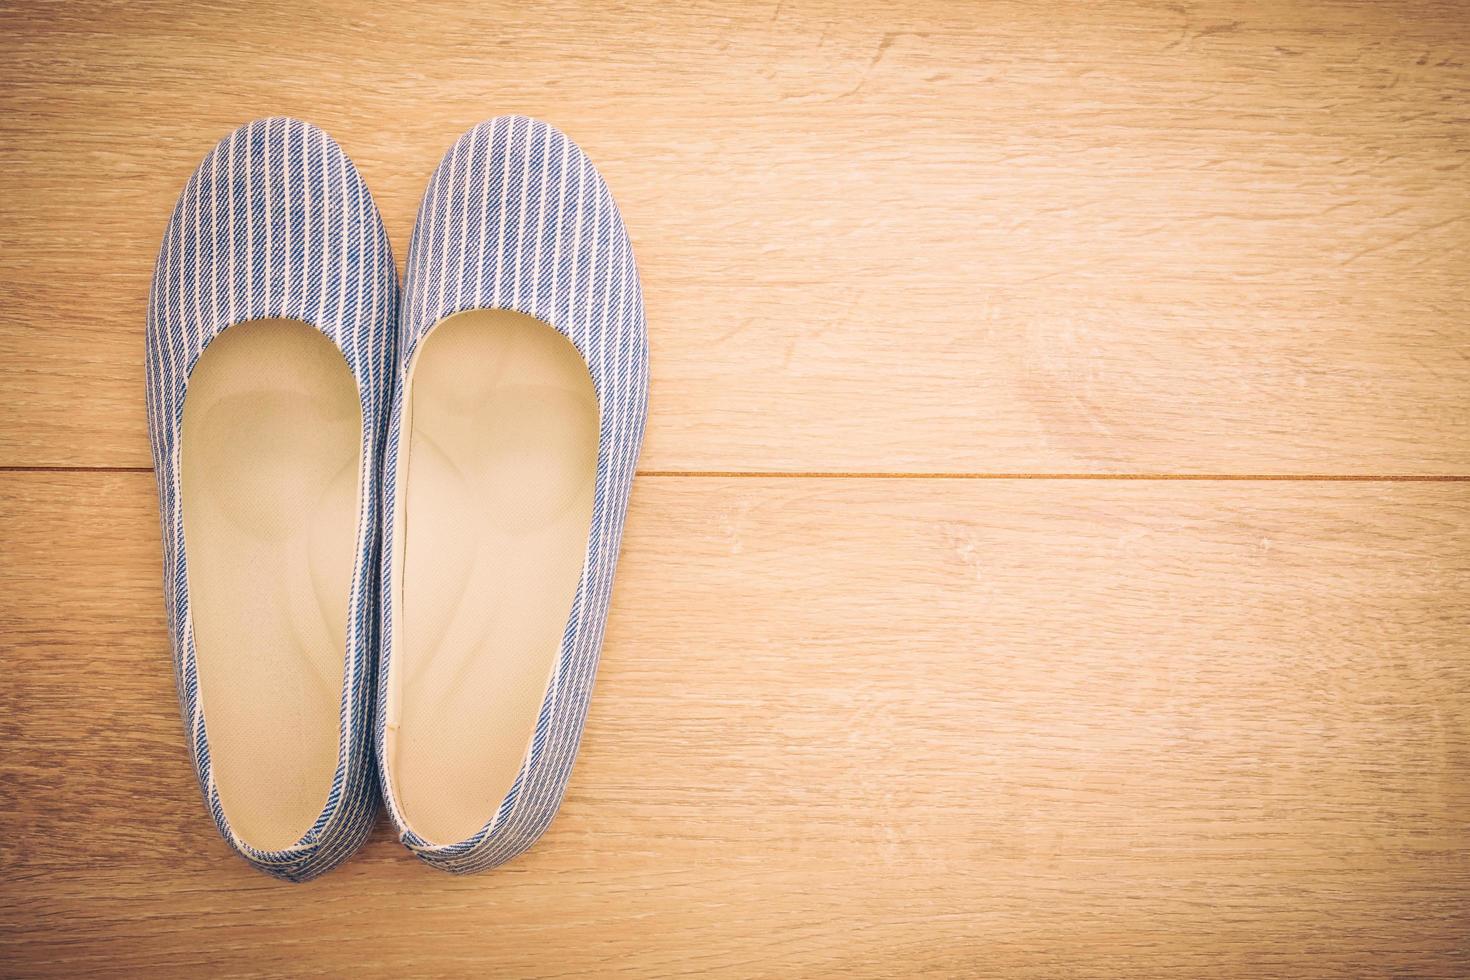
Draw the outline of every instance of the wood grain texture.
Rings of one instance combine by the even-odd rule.
[[[956,2],[889,0],[654,3],[215,3],[0,3],[0,975],[526,975],[1461,976],[1470,974],[1470,265],[1470,14],[1457,2]],[[650,317],[654,384],[644,472],[638,482],[598,691],[566,807],[538,847],[495,874],[456,880],[414,862],[384,831],[343,869],[301,888],[266,880],[229,855],[199,803],[177,716],[163,620],[156,508],[147,472],[4,472],[13,467],[146,468],[141,329],[156,243],[182,182],[214,140],[249,118],[286,113],[317,122],[338,138],[370,183],[401,258],[425,178],[460,131],[505,111],[545,117],[580,141],[607,176],[635,239]],[[1307,475],[1297,480],[848,479],[860,474]],[[1393,474],[1462,479],[1416,483],[1319,479]],[[819,478],[725,479],[754,470]]]
[[[985,3],[808,0],[750,3],[417,3],[339,3],[6,3],[0,16],[0,360],[0,465],[147,466],[141,344],[147,282],[165,218],[186,176],[215,139],[248,118],[286,112],[320,123],[340,140],[371,184],[402,256],[424,180],[451,140],[476,121],[511,110],[549,118],[580,141],[605,172],[631,228],[645,280],[654,355],[649,470],[1470,474],[1469,198],[1470,18],[1460,2]]]
[[[1120,481],[643,479],[637,486],[597,696],[568,800],[551,831],[534,850],[497,873],[459,880],[418,865],[383,832],[343,869],[305,887],[272,882],[228,855],[199,803],[179,730],[160,602],[156,513],[148,474],[0,474],[1,594],[0,973],[52,974],[94,970],[140,975],[241,973],[354,974],[908,976],[921,971],[1012,976],[1457,975],[1470,968],[1470,662],[1470,485]]]

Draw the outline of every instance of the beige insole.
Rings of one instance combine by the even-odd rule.
[[[395,603],[386,744],[391,780],[401,815],[414,832],[434,844],[456,843],[469,837],[488,821],[510,788],[527,750],[561,644],[585,558],[592,512],[600,417],[588,368],[575,346],[550,326],[517,312],[480,310],[457,314],[437,324],[422,341],[408,381],[399,465]]]
[[[189,590],[200,688],[214,777],[226,816],[236,834],[251,846],[270,850],[296,844],[322,812],[337,764],[348,607],[357,548],[362,419],[356,385],[341,352],[321,332],[298,320],[262,320],[233,325],[209,343],[191,373],[183,411],[181,488]]]

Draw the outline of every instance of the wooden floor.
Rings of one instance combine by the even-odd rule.
[[[1470,10],[1461,3],[775,1],[574,3],[101,4],[3,1],[0,25],[0,974],[734,976],[1463,975],[1470,971]],[[326,127],[360,166],[402,256],[425,177],[461,130],[505,111],[547,117],[579,141],[607,176],[633,235],[648,303],[654,379],[648,437],[585,746],[560,818],[534,851],[487,876],[453,879],[414,862],[383,828],[354,861],[306,887],[272,882],[229,855],[200,804],[177,718],[162,609],[158,530],[144,419],[142,339],[147,286],[163,223],[186,176],[218,137],[257,115],[294,114]]]

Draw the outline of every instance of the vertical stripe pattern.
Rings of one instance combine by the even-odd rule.
[[[629,495],[644,431],[649,368],[642,296],[629,239],[604,181],[579,148],[563,134],[541,121],[512,116],[495,118],[469,131],[448,151],[428,184],[411,242],[404,287],[397,371],[383,469],[382,657],[376,737],[384,800],[403,843],[428,863],[451,872],[468,873],[495,867],[527,849],[550,824],[563,795],[580,740],[598,661]],[[592,521],[583,570],[531,743],[512,788],[477,833],[461,843],[434,845],[415,835],[397,807],[386,759],[386,699],[393,659],[392,595],[398,584],[392,545],[398,507],[399,443],[407,377],[418,345],[436,324],[452,314],[473,309],[507,309],[536,317],[570,338],[588,364],[599,406],[600,432]]]
[[[397,272],[378,212],[362,179],[340,148],[320,129],[290,118],[270,118],[245,125],[221,141],[191,176],[168,223],[155,271],[148,309],[146,344],[147,404],[164,548],[164,586],[179,698],[192,758],[208,808],[225,840],[254,866],[283,880],[307,880],[343,862],[366,838],[375,819],[377,796],[370,753],[377,634],[378,473],[389,402],[397,319]],[[262,852],[237,837],[227,819],[211,769],[205,705],[200,695],[190,607],[180,488],[182,413],[189,373],[209,342],[230,325],[263,318],[293,318],[313,325],[340,347],[358,385],[363,420],[357,548],[350,600],[341,702],[338,762],[322,813],[298,843],[280,850]]]

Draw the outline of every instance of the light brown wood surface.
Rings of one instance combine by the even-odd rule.
[[[0,576],[10,609],[4,635],[5,855],[5,956],[30,971],[338,971],[355,960],[375,972],[594,975],[618,968],[641,974],[906,975],[928,970],[952,973],[1182,975],[1404,971],[1447,974],[1464,965],[1470,822],[1465,637],[1470,625],[1470,486],[1463,484],[1236,483],[648,478],[638,484],[597,697],[567,803],[550,833],[526,856],[496,873],[458,880],[416,863],[385,832],[342,869],[302,888],[266,880],[229,854],[200,806],[174,709],[157,590],[160,563],[149,474],[5,474],[1,526],[10,556]]]
[[[757,4],[567,4],[0,3],[0,975],[915,976],[1460,976],[1470,972],[1470,8],[1458,3],[788,1]],[[325,126],[360,166],[402,257],[425,177],[459,131],[504,111],[546,117],[579,140],[606,175],[635,239],[654,345],[652,415],[585,745],[560,817],[534,850],[495,873],[458,880],[418,864],[384,830],[344,868],[303,887],[267,880],[228,853],[200,804],[179,725],[164,628],[157,521],[143,417],[142,322],[154,253],[174,196],[212,142],[250,117],[291,113]]]
[[[657,470],[1045,472],[1470,473],[1470,367],[1463,324],[1470,293],[1466,104],[1470,99],[1470,17],[1461,4],[878,2],[550,4],[369,4],[354,0],[294,13],[296,5],[22,4],[7,12],[0,80],[5,165],[0,180],[0,382],[12,422],[0,431],[2,458],[31,465],[147,466],[140,323],[161,231],[183,181],[216,139],[253,116],[294,113],[325,126],[360,166],[402,256],[426,177],[458,133],[486,117],[513,110],[550,119],[580,141],[606,175],[630,227],[648,295],[655,386],[645,466]]]

